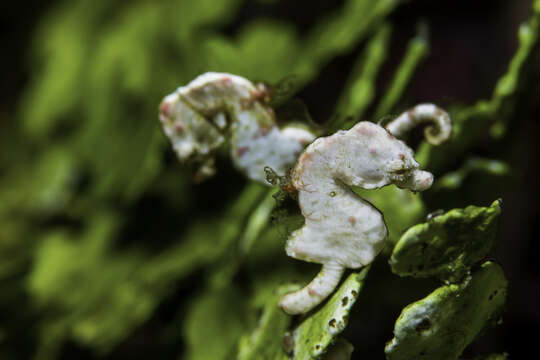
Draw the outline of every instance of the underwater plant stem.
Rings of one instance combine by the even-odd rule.
[[[404,57],[397,69],[391,83],[388,87],[383,98],[378,105],[375,111],[373,119],[377,121],[389,113],[402,96],[414,73],[418,66],[429,53],[429,49],[427,29],[425,25],[421,24],[419,26],[418,33],[409,43]]]

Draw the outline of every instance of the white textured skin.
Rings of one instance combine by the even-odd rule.
[[[382,249],[387,234],[387,230],[382,214],[374,207],[351,191],[348,186],[357,186],[367,189],[374,189],[393,183],[400,187],[416,191],[428,190],[433,181],[433,176],[428,172],[419,170],[419,164],[413,159],[413,151],[403,142],[378,125],[368,122],[360,122],[348,131],[339,131],[331,136],[317,139],[301,155],[293,173],[293,184],[299,193],[299,204],[306,222],[303,227],[292,233],[286,244],[286,253],[296,259],[323,264],[322,270],[312,282],[302,289],[284,296],[280,302],[281,309],[290,314],[305,313],[320,303],[335,289],[345,268],[358,268],[369,264]]]
[[[209,72],[199,76],[186,86],[180,87],[173,93],[165,97],[161,104],[159,117],[165,133],[170,140],[177,155],[182,162],[191,159],[201,162],[201,173],[210,177],[213,173],[213,151],[225,142],[227,136],[231,137],[231,156],[236,167],[245,173],[251,179],[268,185],[263,167],[269,166],[280,175],[284,175],[287,170],[296,160],[299,153],[316,137],[306,129],[292,126],[282,129],[277,128],[273,110],[263,101],[267,94],[263,85],[256,85],[241,77],[229,74]]]
[[[405,112],[385,126],[389,132],[398,137],[400,137],[416,126],[422,123],[432,123],[434,124],[425,128],[424,133],[427,140],[430,144],[437,145],[441,144],[450,137],[452,129],[452,125],[450,117],[447,112],[433,104],[420,104]]]

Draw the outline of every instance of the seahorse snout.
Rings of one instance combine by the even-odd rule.
[[[410,190],[415,191],[423,191],[431,187],[433,180],[433,175],[429,172],[416,169],[413,169],[405,179],[407,179],[403,181],[399,181],[394,180],[394,184],[401,188]]]
[[[433,175],[426,171],[418,170],[414,170],[414,171],[410,179],[410,185],[409,189],[415,191],[422,191],[426,190],[432,186],[433,180]]]

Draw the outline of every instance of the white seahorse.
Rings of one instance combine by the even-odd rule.
[[[330,136],[316,139],[302,154],[293,172],[293,185],[298,191],[299,204],[305,220],[303,227],[292,233],[286,244],[286,253],[293,258],[324,265],[318,275],[304,288],[284,296],[280,302],[281,309],[290,314],[305,313],[319,304],[334,290],[346,268],[356,269],[371,263],[377,254],[382,250],[387,231],[382,214],[372,205],[350,190],[348,186],[357,186],[367,189],[375,189],[391,184],[414,191],[428,190],[433,181],[433,174],[419,169],[419,165],[413,157],[413,151],[402,141],[393,136],[400,136],[419,123],[428,121],[435,123],[426,129],[427,139],[431,144],[439,144],[450,137],[452,126],[448,114],[432,104],[421,104],[403,114],[387,125],[386,129],[372,122],[360,122],[348,131],[341,130]]]
[[[237,168],[245,173],[250,179],[269,185],[266,181],[265,166],[271,167],[277,174],[282,175],[294,164],[300,153],[315,137],[308,129],[293,125],[278,129],[273,109],[268,104],[269,92],[263,84],[255,84],[244,78],[232,74],[207,72],[164,98],[159,107],[159,118],[165,133],[169,139],[179,159],[200,164],[198,176],[201,180],[214,174],[214,151],[230,137],[231,155],[233,162]]]

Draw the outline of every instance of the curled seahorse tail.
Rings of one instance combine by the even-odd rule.
[[[409,110],[403,113],[395,119],[386,125],[386,129],[393,135],[399,138],[403,136],[412,129],[418,125],[424,123],[432,123],[426,127],[424,133],[428,142],[433,145],[439,145],[450,138],[452,130],[452,123],[449,115],[447,112],[435,105],[427,103],[428,104],[420,104]]]
[[[344,267],[336,263],[328,263],[323,265],[322,269],[314,279],[305,287],[295,292],[287,294],[280,300],[280,306],[285,312],[291,315],[299,314],[308,312],[319,304],[335,289],[339,282],[344,271]]]

